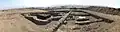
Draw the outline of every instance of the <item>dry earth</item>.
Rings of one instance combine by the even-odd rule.
[[[1,12],[0,10],[0,26],[1,24],[0,28],[0,32],[40,32],[38,31],[44,32],[43,30],[39,30],[41,29],[36,25],[30,21],[24,18],[20,13],[24,13],[35,12],[46,12],[48,11],[38,10],[24,10],[18,11],[12,10],[14,11],[7,11]],[[39,28],[39,29],[38,30],[38,28]]]
[[[48,11],[40,10],[36,10],[26,9],[24,10],[16,10],[4,11],[0,11],[0,26],[1,24],[0,28],[0,32],[50,32],[46,30],[45,30],[42,28],[41,28],[35,24],[28,20],[24,18],[25,17],[20,14],[23,13],[31,13],[42,12],[46,12]],[[107,18],[114,21],[114,22],[107,25],[101,24],[102,25],[108,28],[110,29],[105,30],[107,31],[105,32],[120,32],[119,29],[120,31],[120,16],[116,15],[104,14],[99,13],[97,12],[98,13],[87,11],[88,12],[93,13],[91,14],[99,15],[99,16]],[[92,25],[91,27],[93,27]],[[73,26],[74,26],[74,25],[73,24]],[[109,26],[110,27],[108,27],[108,26]]]

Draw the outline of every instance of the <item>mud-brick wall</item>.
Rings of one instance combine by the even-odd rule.
[[[120,16],[120,9],[113,8],[107,7],[99,7],[95,6],[92,6],[88,7],[89,10],[99,12],[107,14],[118,15]]]

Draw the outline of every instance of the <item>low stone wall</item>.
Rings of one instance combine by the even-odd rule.
[[[89,10],[99,12],[107,14],[118,15],[120,15],[120,9],[113,8],[107,7],[99,7],[95,6],[92,6],[88,7]]]

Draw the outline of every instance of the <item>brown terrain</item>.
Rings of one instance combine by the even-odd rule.
[[[23,10],[19,11],[18,10],[16,11],[12,10],[14,11],[8,11],[0,12],[0,26],[1,24],[0,28],[0,32],[37,32],[41,31],[42,32],[44,30],[39,30],[42,28],[40,28],[36,25],[23,17],[21,14],[22,13],[30,13],[35,12],[33,13],[38,12],[48,12],[46,11],[40,10],[36,10],[32,11],[34,10],[29,11],[31,10],[27,10],[21,11]],[[39,28],[40,29],[38,29],[38,28]]]
[[[115,8],[105,7],[89,6],[91,7],[83,8],[73,8],[67,9],[69,8],[65,9],[65,7],[62,11],[59,7],[59,9],[54,9],[50,10],[52,9],[46,9],[48,10],[42,9],[42,10],[30,8],[31,9],[19,9],[7,10],[9,11],[4,10],[0,11],[0,26],[1,24],[0,28],[0,32],[120,32],[119,29],[120,31],[120,10]]]

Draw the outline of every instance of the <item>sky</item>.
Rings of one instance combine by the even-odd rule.
[[[0,9],[4,9],[15,8],[28,7],[44,7],[58,5],[71,5],[69,4],[75,5],[73,4],[78,5],[89,5],[102,6],[106,6],[111,7],[120,8],[120,3],[119,5],[120,0],[0,0]]]

